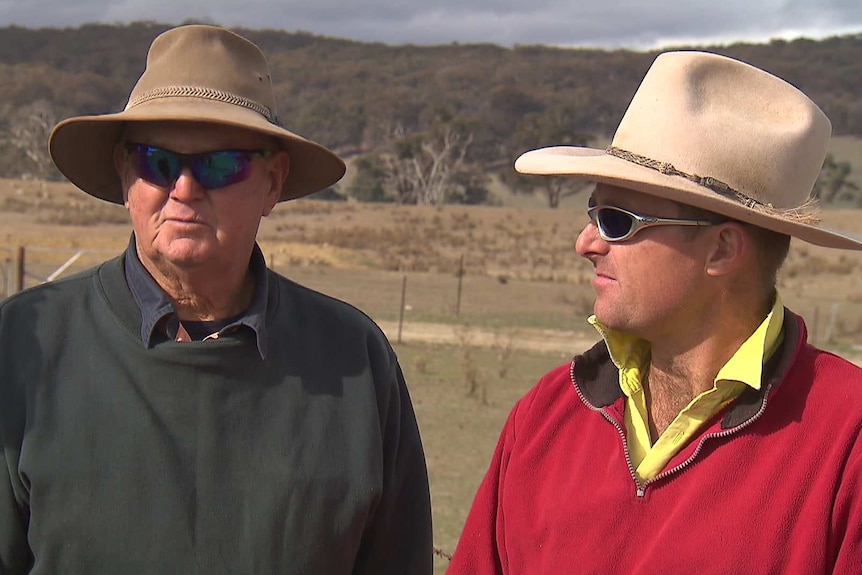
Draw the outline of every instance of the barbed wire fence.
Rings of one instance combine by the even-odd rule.
[[[361,281],[340,281],[334,283],[315,285],[315,274],[309,274],[307,268],[294,268],[277,265],[276,270],[311,287],[353,303],[361,308],[374,307],[377,302],[366,305],[370,293],[391,302],[392,315],[397,322],[399,334],[403,324],[423,311],[442,322],[461,323],[470,320],[462,314],[468,306],[464,301],[468,288],[464,286],[463,260],[457,274],[444,284],[440,279],[428,275],[381,272],[369,272],[359,278],[360,271],[352,271]],[[0,300],[24,289],[76,273],[117,255],[119,250],[31,245],[21,246],[0,246]],[[839,293],[834,297],[810,297],[789,306],[806,319],[810,341],[815,345],[838,348],[862,358],[862,302],[857,298],[841,298]],[[577,317],[586,317],[591,306],[591,298],[580,298],[584,301],[557,295],[567,303],[577,307]],[[490,289],[511,290],[511,286],[502,284]],[[532,291],[532,299],[550,296]],[[567,290],[566,284],[557,284],[560,292]],[[276,266],[275,256],[269,255],[270,264]],[[478,279],[472,278],[471,290]],[[521,298],[522,304],[530,303]],[[496,299],[493,295],[485,299]]]
[[[451,561],[452,557],[452,555],[444,551],[440,548],[434,545],[433,550],[433,551],[435,555],[444,559],[448,561]]]
[[[49,282],[85,269],[117,254],[116,250],[64,248],[36,246],[0,246],[0,299],[10,296],[29,287]]]

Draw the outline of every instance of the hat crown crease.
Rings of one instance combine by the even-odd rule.
[[[203,25],[185,25],[166,31],[154,39],[147,54],[145,67],[130,93],[124,109],[120,112],[68,118],[57,124],[49,136],[49,151],[55,164],[68,180],[92,196],[114,203],[124,204],[124,189],[113,163],[115,147],[122,134],[123,126],[129,122],[180,122],[201,123],[248,130],[275,138],[279,147],[290,155],[291,171],[283,182],[279,201],[302,197],[333,185],[344,175],[346,166],[334,152],[285,128],[278,117],[275,91],[269,65],[263,52],[252,42],[222,27]]]
[[[126,109],[148,99],[157,99],[163,90],[165,97],[182,95],[169,93],[178,87],[190,90],[189,97],[200,97],[238,105],[258,111],[259,106],[269,110],[268,120],[277,116],[276,103],[269,66],[264,55],[257,46],[242,37],[206,26],[190,26],[180,30],[170,31],[155,39],[148,54],[144,72],[132,90]],[[240,104],[253,101],[253,106]]]
[[[618,127],[612,146],[673,166],[681,172],[696,175],[704,174],[727,185],[731,189],[765,206],[796,210],[807,203],[821,167],[831,132],[831,125],[823,112],[800,91],[785,81],[757,68],[713,54],[685,52],[671,52],[660,55],[645,76]],[[756,98],[748,97],[749,90],[757,93]]]
[[[515,170],[523,174],[568,175],[678,202],[827,247],[862,250],[862,236],[823,225],[822,208],[813,190],[827,154],[832,124],[820,108],[795,86],[765,71],[735,59],[707,52],[686,50],[666,52],[656,58],[629,103],[610,144],[611,150],[587,147],[555,146],[526,151],[515,162]]]

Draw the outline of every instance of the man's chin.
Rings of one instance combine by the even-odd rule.
[[[611,330],[625,332],[630,327],[625,317],[621,317],[620,311],[615,309],[608,309],[607,307],[601,306],[597,302],[593,309],[593,314],[601,325]]]
[[[192,269],[205,264],[210,261],[217,252],[209,242],[201,240],[197,238],[179,238],[171,241],[167,248],[160,252],[161,259],[164,263],[179,269]]]

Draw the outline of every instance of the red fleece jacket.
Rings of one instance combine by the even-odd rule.
[[[803,320],[787,311],[783,348],[764,370],[763,391],[749,390],[705,425],[701,433],[670,461],[663,473],[644,485],[637,484],[625,449],[624,399],[603,342],[573,362],[549,372],[513,409],[504,428],[488,472],[478,492],[447,574],[451,575],[616,573],[781,574],[862,574],[862,368],[807,344]]]

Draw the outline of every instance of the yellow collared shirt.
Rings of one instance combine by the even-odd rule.
[[[625,419],[628,448],[633,466],[640,481],[652,479],[662,471],[669,461],[696,433],[701,426],[748,387],[760,390],[763,365],[777,348],[780,342],[784,317],[784,307],[778,294],[771,311],[760,325],[718,372],[712,388],[698,395],[676,417],[654,443],[650,435],[645,391],[642,385],[643,374],[650,362],[650,347],[648,341],[603,327],[593,315],[588,320],[602,336],[606,343],[612,360],[619,370],[619,384],[626,397]]]

